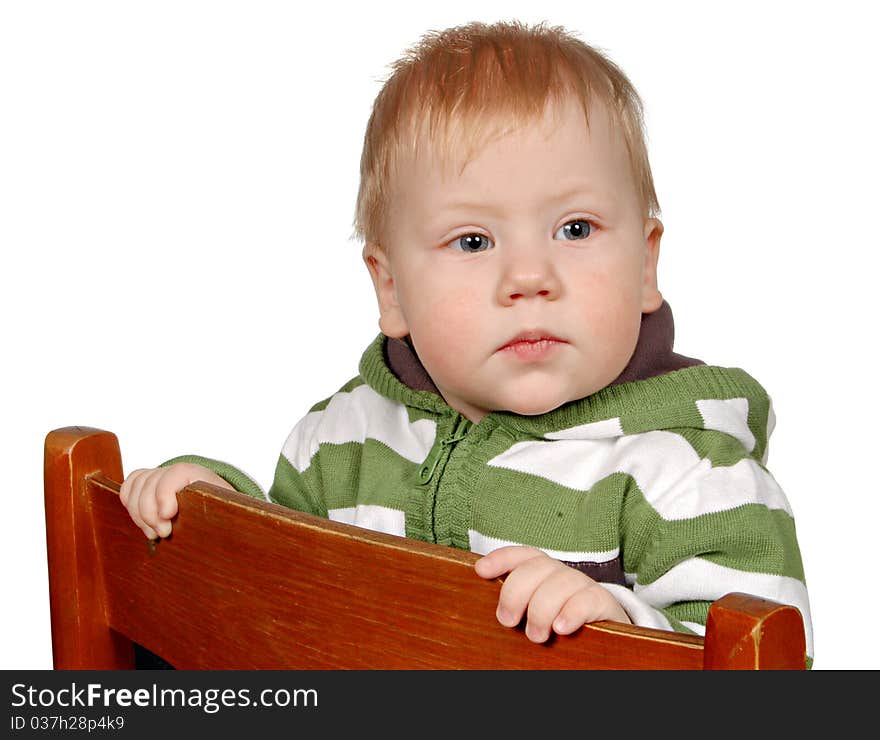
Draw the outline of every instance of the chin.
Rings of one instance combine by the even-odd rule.
[[[514,402],[510,403],[506,408],[507,411],[526,416],[534,416],[546,413],[555,410],[568,401],[563,398],[551,398],[546,397],[542,398],[523,399],[519,398]]]

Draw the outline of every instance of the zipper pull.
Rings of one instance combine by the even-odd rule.
[[[446,445],[454,444],[462,440],[467,434],[472,423],[465,417],[461,416],[458,421],[451,436],[440,443]]]
[[[443,443],[442,441],[434,446],[426,458],[419,471],[418,479],[420,484],[428,484],[433,475],[443,451]]]
[[[444,448],[454,444],[462,440],[466,435],[471,423],[468,419],[462,416],[459,419],[450,436],[437,442],[431,450],[420,468],[418,479],[420,484],[427,484],[431,479],[444,452]]]

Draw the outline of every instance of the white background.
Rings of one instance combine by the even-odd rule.
[[[874,577],[878,512],[874,290],[878,272],[878,57],[868,3],[528,2],[449,2],[404,5],[380,0],[349,7],[340,3],[151,2],[4,2],[0,8],[0,188],[3,528],[0,668],[51,668],[51,652],[42,495],[42,444],[49,429],[76,424],[110,429],[120,438],[126,472],[190,451],[231,461],[268,486],[282,441],[300,415],[355,374],[360,353],[378,330],[372,292],[351,227],[364,125],[389,63],[426,31],[477,20],[513,19],[562,25],[604,50],[627,72],[644,99],[653,167],[666,230],[659,264],[661,288],[676,313],[677,351],[717,364],[743,367],[770,391],[779,419],[768,462],[794,508],[813,608],[817,669],[880,667],[880,646],[870,636],[880,603]]]

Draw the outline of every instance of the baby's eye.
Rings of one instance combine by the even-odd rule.
[[[449,246],[454,249],[467,253],[472,253],[484,251],[491,248],[494,244],[490,238],[484,235],[476,233],[472,233],[457,237],[450,242]]]
[[[554,238],[570,240],[580,240],[585,239],[593,233],[594,228],[590,222],[583,219],[576,219],[565,224],[555,233]]]

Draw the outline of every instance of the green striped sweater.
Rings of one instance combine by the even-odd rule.
[[[703,634],[709,603],[728,592],[743,591],[799,607],[807,630],[807,654],[812,657],[812,636],[807,593],[791,508],[782,490],[765,467],[768,438],[774,422],[770,400],[760,385],[742,370],[701,365],[610,387],[536,417],[493,411],[475,425],[446,404],[438,394],[405,386],[387,366],[381,334],[362,356],[359,375],[314,408],[294,427],[283,448],[268,498],[276,503],[358,526],[485,554],[505,544],[533,545],[592,576],[612,592],[637,625]],[[257,485],[236,471],[214,464],[213,468],[243,492],[263,496]]]

